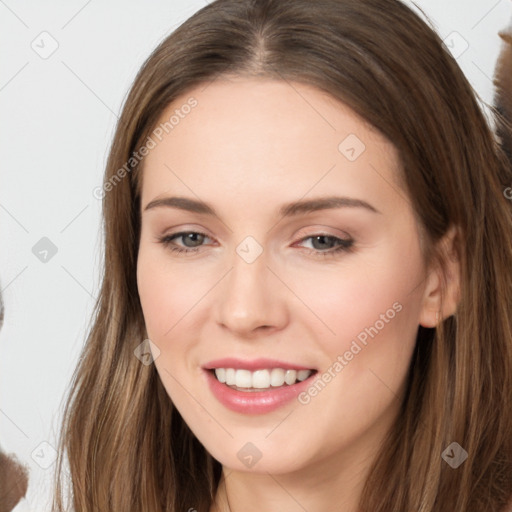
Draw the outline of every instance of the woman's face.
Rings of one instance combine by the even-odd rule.
[[[168,394],[190,428],[210,453],[225,466],[237,470],[276,474],[292,472],[320,463],[334,466],[364,464],[375,453],[398,411],[419,324],[425,312],[426,273],[419,245],[419,234],[408,195],[398,186],[398,156],[393,146],[346,107],[319,90],[304,84],[265,80],[225,78],[197,88],[172,102],[159,121],[168,125],[155,129],[144,164],[141,204],[142,222],[137,280],[148,336],[152,342],[156,368]],[[219,378],[234,384],[220,383],[211,368],[218,368]]]

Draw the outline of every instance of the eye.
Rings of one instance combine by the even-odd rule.
[[[195,232],[191,231],[189,232],[181,232],[159,238],[159,242],[161,243],[172,252],[182,253],[197,252],[204,238],[209,238],[206,234],[199,232]],[[179,238],[183,239],[181,240],[186,242],[185,248],[176,245],[172,241]],[[189,242],[196,245],[192,245],[192,247],[186,245]]]
[[[313,249],[308,249],[308,253],[321,257],[333,256],[344,251],[348,252],[352,249],[354,241],[352,238],[345,239],[325,234],[315,234],[301,239],[298,243],[303,243],[307,240],[312,240]],[[188,232],[181,232],[159,238],[157,240],[172,252],[179,253],[188,253],[197,252],[203,244],[204,240],[210,238],[205,233],[190,231]],[[173,240],[181,239],[184,244],[184,247],[177,245]]]
[[[325,257],[334,256],[341,252],[349,252],[353,247],[354,240],[352,238],[342,239],[334,236],[323,234],[317,234],[305,237],[300,242],[302,243],[307,240],[312,240],[313,249],[310,251],[315,256]],[[325,246],[327,240],[327,245],[328,247]],[[315,245],[320,248],[315,248]],[[326,249],[328,250],[321,250]]]

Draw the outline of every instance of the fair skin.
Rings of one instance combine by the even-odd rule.
[[[398,413],[419,324],[430,327],[455,311],[455,292],[449,293],[441,310],[439,274],[427,270],[421,254],[418,229],[408,197],[397,183],[398,156],[393,146],[346,107],[312,86],[261,79],[225,78],[193,90],[176,99],[161,116],[162,123],[192,95],[199,103],[145,158],[141,202],[142,224],[137,274],[139,293],[148,336],[161,352],[154,363],[168,395],[200,442],[223,465],[223,476],[212,511],[318,512],[333,509],[354,512],[366,477],[384,437]],[[402,307],[307,405],[294,400],[267,414],[248,414],[232,411],[219,402],[205,383],[203,365],[210,360],[231,356],[247,360],[264,357],[288,361],[324,372],[349,349],[353,340],[397,303]],[[361,199],[376,209],[346,206],[283,217],[278,213],[282,204],[333,195]],[[217,216],[160,206],[145,210],[148,203],[171,195],[209,202]],[[348,134],[355,134],[367,147],[353,162],[337,149]],[[250,264],[235,251],[247,236],[253,237],[264,251]],[[248,441],[261,452],[261,459],[249,469],[236,455]],[[157,238],[186,231],[204,233],[207,237],[176,237],[168,248]],[[324,258],[322,254],[338,247],[336,240],[353,239],[353,246]],[[171,246],[199,249],[188,254],[171,252]]]

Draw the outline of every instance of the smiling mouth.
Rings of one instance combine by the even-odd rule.
[[[303,370],[285,369],[281,368],[263,369],[252,371],[244,369],[224,368],[217,368],[208,370],[219,382],[234,390],[249,392],[258,392],[292,386],[309,378],[318,371],[316,370]]]

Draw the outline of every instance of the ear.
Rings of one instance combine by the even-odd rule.
[[[446,233],[438,243],[438,251],[440,255],[440,259],[435,259],[426,279],[426,283],[419,322],[424,327],[435,327],[444,319],[455,314],[460,297],[460,261],[458,253],[458,245],[460,242],[459,231],[455,226],[451,226]]]

